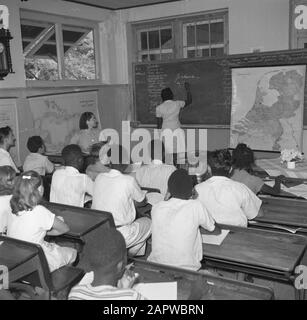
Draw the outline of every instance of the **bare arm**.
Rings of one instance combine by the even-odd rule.
[[[157,119],[157,128],[160,129],[162,128],[163,118],[159,117],[155,118]]]
[[[68,232],[69,231],[69,227],[68,226],[65,222],[61,220],[57,217],[55,217],[53,225],[51,230],[48,231],[47,234],[48,235],[54,236],[63,234]]]

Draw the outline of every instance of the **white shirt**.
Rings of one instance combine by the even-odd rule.
[[[256,217],[261,206],[262,202],[248,187],[241,183],[232,180],[226,177],[218,176],[214,176],[199,184],[195,188],[199,195],[199,199],[217,223],[239,226],[246,227],[247,225],[247,221]]]
[[[4,196],[0,196],[0,233],[4,233],[5,232],[7,228],[8,218],[11,213],[10,200],[12,196],[13,195],[2,195]]]
[[[145,196],[145,192],[142,191],[133,177],[123,174],[117,170],[112,169],[107,173],[100,173],[96,178],[94,184],[94,188],[92,208],[95,209],[110,212],[112,213],[116,226],[127,226],[135,220],[136,214],[134,203],[134,201],[140,202],[144,200]],[[126,230],[127,234],[121,230],[120,230],[123,234],[124,238],[128,238],[129,230]]]
[[[41,205],[37,205],[33,210],[27,211],[22,211],[17,214],[19,215],[11,214],[8,220],[8,225],[7,236],[25,241],[41,244],[44,244],[44,239],[46,232],[52,228],[54,221],[55,215],[47,209]]]
[[[163,197],[163,200],[167,192],[168,186],[168,180],[170,176],[176,169],[173,165],[164,164],[159,160],[153,160],[151,164],[145,165],[140,168],[136,170],[136,179],[140,186],[142,187],[155,188],[159,189]]]
[[[86,193],[92,196],[93,192],[93,181],[85,174],[80,173],[76,168],[70,166],[66,166],[66,167],[56,170],[53,175],[52,180],[50,194],[50,201],[74,206],[83,207]]]
[[[54,163],[50,162],[47,156],[37,153],[30,153],[26,158],[24,162],[23,169],[24,171],[28,171],[31,170],[35,171],[40,175],[44,176],[47,173],[45,172],[49,173],[53,172],[54,168]]]
[[[199,229],[199,225],[210,231],[214,231],[214,221],[207,211],[198,200],[184,200],[173,198],[167,201],[163,201],[154,206],[151,213],[152,219],[152,251],[147,260],[158,263],[172,265],[178,267],[187,269],[198,270],[201,266],[200,262],[203,256],[202,241],[201,235]]]
[[[164,129],[168,128],[174,130],[181,127],[180,126],[179,117],[180,109],[184,107],[185,103],[185,101],[173,100],[166,100],[156,108],[156,117],[162,117],[163,119],[162,129]]]
[[[16,172],[20,172],[19,171],[16,166],[12,158],[11,157],[10,153],[6,150],[2,148],[0,148],[0,166],[6,166],[4,165],[11,166]]]

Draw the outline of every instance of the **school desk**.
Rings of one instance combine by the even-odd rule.
[[[49,236],[47,241],[53,241],[62,246],[67,246],[75,248],[79,254],[79,261],[78,266],[86,271],[86,272],[91,271],[88,261],[88,257],[91,253],[91,247],[102,245],[100,238],[102,235],[105,228],[115,228],[114,220],[111,213],[97,210],[83,208],[48,202],[44,202],[43,205],[56,215],[63,217],[65,222],[71,228],[67,233],[60,236]]]
[[[267,196],[262,196],[262,206],[264,214],[262,217],[257,217],[253,220],[249,222],[249,226],[257,228],[279,229],[282,230],[287,231],[286,228],[289,228],[289,232],[305,235],[307,236],[307,201],[303,200],[288,199],[282,198],[275,198]]]
[[[279,156],[278,158],[268,159],[260,159],[255,161],[257,166],[261,167],[264,170],[271,176],[276,176],[283,175],[287,177],[307,179],[307,161],[303,161],[296,163],[296,165],[295,169],[288,169],[286,165],[287,164],[281,164]]]
[[[230,232],[223,241],[221,245],[203,244],[203,263],[206,265],[261,277],[277,281],[289,283],[293,284],[296,276],[295,269],[300,263],[307,246],[307,238],[303,236],[279,232],[256,229],[227,226],[221,225],[222,229],[228,229]],[[304,296],[306,290],[294,290],[299,299]]]
[[[259,300],[269,300],[274,298],[273,292],[271,289],[261,286],[213,275],[209,275],[164,265],[143,261],[139,259],[132,259],[133,263],[131,270],[140,274],[139,275],[138,282],[150,283],[159,282],[177,282],[177,299],[180,300]]]
[[[7,267],[9,271],[9,282],[13,282],[35,271],[33,268],[33,260],[37,253],[34,252],[25,245],[19,245],[18,247],[8,242],[4,241],[0,241],[0,265],[3,265]]]

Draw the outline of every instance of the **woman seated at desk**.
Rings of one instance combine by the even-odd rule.
[[[70,144],[75,144],[79,145],[82,151],[83,152],[88,154],[92,145],[99,142],[99,140],[104,141],[106,140],[102,133],[97,129],[98,127],[98,122],[95,116],[92,112],[83,112],[80,118],[79,125],[80,131],[73,136],[71,140]]]

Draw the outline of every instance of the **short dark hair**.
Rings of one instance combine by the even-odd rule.
[[[29,138],[27,142],[27,147],[30,152],[35,153],[44,145],[44,143],[43,139],[39,136],[33,136]]]
[[[124,238],[121,233],[114,228],[105,228],[99,236],[99,241],[93,241],[91,246],[87,246],[87,249],[89,264],[92,270],[96,270],[98,269],[103,270],[107,272],[115,272],[117,264],[123,261],[125,261],[127,252],[126,245]]]
[[[102,147],[106,144],[107,144],[107,141],[100,141],[100,142],[93,144],[90,149],[90,156],[91,156],[95,158],[99,158],[99,154]]]
[[[119,144],[120,145],[111,145],[110,149],[108,150],[107,155],[110,159],[110,167],[114,169],[116,169],[122,172],[124,172],[129,164],[131,162],[129,158],[129,163],[123,163],[123,160],[127,158],[127,152],[125,148],[123,148],[123,146]],[[116,159],[117,152],[112,152],[117,149],[118,151],[118,159]],[[115,161],[114,160],[115,157]]]
[[[237,147],[233,150],[232,155],[232,166],[234,169],[245,170],[248,172],[252,172],[252,166],[254,163],[254,154],[252,150],[246,144],[242,143],[241,143],[237,145]]]
[[[12,129],[8,126],[4,126],[6,127],[1,127],[0,130],[0,144],[3,144],[4,143],[4,139],[7,138],[12,131]]]
[[[42,196],[38,189],[42,184],[42,178],[37,172],[33,171],[27,171],[18,176],[15,183],[13,190],[12,197],[10,201],[11,209],[12,209],[12,213],[17,215],[21,211],[27,210],[31,210],[42,200]]]
[[[0,166],[0,195],[11,194],[14,184],[14,180],[16,176],[16,172],[11,166],[5,165],[7,166]]]
[[[62,151],[62,157],[64,160],[65,165],[68,165],[77,163],[78,159],[82,157],[83,159],[83,154],[81,149],[79,145],[74,144],[70,144],[70,145],[65,146]]]
[[[208,163],[211,169],[212,175],[215,176],[224,176],[228,177],[231,167],[231,155],[228,149],[222,149],[221,150],[217,150],[208,154]]]
[[[163,89],[162,89],[161,93],[161,97],[163,101],[169,100],[173,100],[174,96],[172,90],[168,87]]]
[[[79,122],[79,126],[80,130],[84,129],[88,129],[87,121],[88,121],[94,116],[96,116],[91,112],[85,112],[81,114]]]

